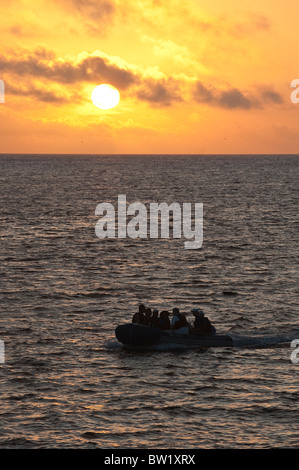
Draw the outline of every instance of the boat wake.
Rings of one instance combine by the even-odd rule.
[[[258,335],[250,336],[232,334],[230,335],[233,341],[233,347],[256,348],[269,348],[290,347],[290,343],[295,339],[299,338],[299,331],[293,331],[290,333],[267,335],[262,334]]]
[[[278,348],[289,348],[292,341],[295,339],[299,338],[299,330],[294,330],[289,333],[277,334],[272,334],[272,335],[261,333],[252,335],[245,335],[231,334],[229,335],[232,341],[231,344],[223,344],[222,347],[229,348],[250,348],[255,349]],[[190,340],[186,343],[177,338],[174,337],[164,342],[162,338],[157,344],[138,344],[140,345],[123,344],[115,339],[111,339],[105,342],[103,346],[109,350],[121,350],[119,349],[154,351],[163,351],[180,350],[193,349],[205,351],[208,347],[214,347],[209,345],[198,344],[198,341],[194,341]]]

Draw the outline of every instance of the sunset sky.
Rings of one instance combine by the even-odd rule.
[[[299,0],[154,0],[0,0],[1,16],[0,79],[5,81],[5,103],[0,105],[0,153],[274,153],[299,153],[299,105],[291,102],[291,81],[299,76],[298,44],[299,34]],[[114,85],[120,91],[120,102],[114,109],[100,110],[91,101],[91,91],[102,82]]]

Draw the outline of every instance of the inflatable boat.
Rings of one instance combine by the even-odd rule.
[[[127,346],[139,348],[148,347],[165,344],[171,344],[175,346],[184,346],[205,348],[210,347],[220,347],[233,346],[233,341],[230,336],[224,335],[203,336],[195,334],[181,334],[177,333],[173,330],[163,330],[133,323],[116,326],[115,334],[118,341]]]

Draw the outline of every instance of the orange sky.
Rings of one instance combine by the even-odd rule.
[[[0,104],[0,153],[292,153],[299,153],[299,105],[291,102],[291,81],[299,76],[298,50],[299,8],[298,0],[216,0],[9,0],[0,0],[1,13],[0,79],[5,81],[5,103]],[[102,111],[92,104],[90,97],[93,88],[102,83],[110,83],[119,89],[121,100],[118,106],[110,110]]]

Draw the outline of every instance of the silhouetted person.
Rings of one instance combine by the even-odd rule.
[[[150,308],[146,308],[145,313],[145,318],[144,316],[145,321],[145,325],[150,326],[151,326],[152,314],[152,312]]]
[[[194,324],[194,328],[193,332],[194,334],[203,335],[215,335],[216,331],[215,327],[211,324],[210,320],[206,317],[203,311],[198,309],[192,309],[191,311],[195,317]]]
[[[139,311],[134,314],[132,319],[132,323],[145,324],[145,313],[146,309],[144,305],[142,304],[139,305]]]
[[[186,319],[185,314],[179,312],[177,315],[178,316],[178,320],[174,323],[173,328],[176,332],[176,333],[183,334],[189,334],[189,328],[188,323]]]
[[[174,329],[177,330],[184,327],[187,327],[188,325],[185,315],[183,313],[179,313],[178,317],[178,321],[176,321],[174,325]]]
[[[159,328],[163,330],[169,330],[171,326],[170,323],[169,317],[170,313],[167,311],[163,311],[160,313],[159,322]]]
[[[152,315],[151,322],[151,326],[155,328],[159,328],[159,319],[158,315],[159,313],[157,309],[154,309]]]
[[[175,325],[179,320],[179,315],[180,313],[178,308],[173,308],[171,324],[171,326],[174,330],[175,329]]]

